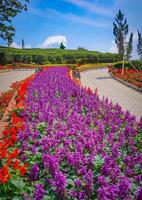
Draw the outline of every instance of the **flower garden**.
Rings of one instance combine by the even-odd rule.
[[[81,87],[78,82],[72,79],[70,75],[70,69],[65,67],[56,68],[52,67],[28,78],[19,85],[15,101],[15,105],[13,109],[10,113],[10,119],[9,124],[3,132],[0,141],[0,196],[2,200],[8,199],[43,200],[78,200],[98,200],[126,200],[141,199],[142,191],[142,118],[137,122],[135,116],[132,116],[128,111],[124,112],[118,104],[114,105],[106,99],[101,100],[96,92],[92,92],[90,89]]]
[[[116,77],[121,79],[132,84],[133,85],[139,88],[142,88],[142,70],[135,71],[137,70],[133,69],[124,69],[124,73],[122,76],[122,69],[110,68],[109,71],[111,73]]]

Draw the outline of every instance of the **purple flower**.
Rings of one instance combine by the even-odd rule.
[[[140,188],[137,194],[137,196],[136,200],[142,200],[142,188]]]
[[[42,200],[44,196],[45,193],[44,186],[43,184],[36,184],[35,187],[34,196],[34,200]]]
[[[61,197],[64,197],[65,196],[66,186],[66,177],[63,173],[59,172],[56,173],[54,179],[55,177],[55,182],[56,190],[57,194]]]
[[[119,184],[119,194],[121,198],[125,198],[125,197],[129,196],[131,187],[131,181],[126,177],[121,177]]]
[[[82,182],[78,179],[76,179],[75,182],[75,186],[78,187],[82,186]]]
[[[29,177],[30,181],[34,181],[38,180],[39,170],[40,170],[38,164],[35,163],[32,167],[30,171]]]
[[[20,159],[24,161],[28,158],[28,162],[33,161],[31,154],[36,154],[36,159],[29,173],[29,181],[37,181],[41,175],[43,179],[47,178],[49,187],[52,191],[56,192],[60,199],[92,199],[95,192],[99,200],[113,200],[118,198],[125,199],[133,199],[132,193],[131,186],[134,182],[138,188],[141,180],[140,171],[142,164],[142,157],[139,150],[141,146],[140,135],[140,131],[142,128],[142,117],[140,122],[136,122],[136,118],[128,112],[124,112],[118,104],[115,105],[106,98],[100,100],[98,95],[85,88],[81,87],[73,82],[68,76],[69,69],[64,66],[59,68],[52,68],[37,74],[28,87],[26,98],[26,110],[24,111],[25,127],[24,131],[20,131],[18,135],[21,148]],[[34,197],[41,198],[44,194],[44,185],[38,184],[35,187],[35,192]],[[74,181],[75,188],[69,188],[66,182],[66,178]],[[94,158],[99,155],[97,162],[94,164]],[[46,127],[39,126],[39,124],[46,124]],[[95,189],[97,184],[98,189]]]

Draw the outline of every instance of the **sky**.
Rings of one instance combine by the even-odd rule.
[[[132,31],[134,34],[134,46],[133,57],[137,58],[136,50],[137,36],[137,32],[138,28],[142,33],[142,0],[32,0],[28,5],[28,11],[26,12],[24,11],[16,16],[13,20],[13,24],[16,28],[16,32],[12,46],[20,49],[21,45],[22,38],[24,39],[26,48],[36,47],[43,48],[50,48],[59,47],[60,43],[62,42],[66,45],[67,49],[76,49],[79,47],[83,47],[89,50],[94,50],[104,52],[117,52],[117,49],[115,45],[113,33],[113,24],[114,18],[119,9],[121,9],[127,19],[129,26],[129,35]],[[0,45],[6,45],[6,42],[0,39]]]

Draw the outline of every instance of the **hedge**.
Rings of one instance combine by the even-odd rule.
[[[51,49],[24,49],[24,50],[12,48],[0,47],[0,64],[5,64],[19,62],[28,63],[45,64],[50,63],[48,64],[53,64],[57,63],[61,64],[65,64],[69,63],[74,64],[78,63],[83,64],[87,63],[108,62],[115,62],[119,60],[119,58],[118,54],[106,53],[101,53],[96,51],[78,50],[71,50]]]

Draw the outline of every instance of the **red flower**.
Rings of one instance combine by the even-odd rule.
[[[19,169],[19,168],[20,161],[19,160],[15,160],[13,165],[13,169]]]
[[[9,159],[12,158],[10,159],[16,158],[19,154],[20,153],[19,149],[15,149],[12,153],[9,154]]]
[[[24,176],[24,174],[25,174],[27,170],[28,164],[24,164],[24,166],[20,167],[19,166],[20,175]]]
[[[0,150],[0,159],[3,159],[7,157],[7,152],[4,148]]]
[[[7,136],[9,133],[9,131],[7,130],[3,130],[2,134],[5,136]]]
[[[13,128],[9,128],[11,129],[9,130],[11,134],[16,134],[17,132],[17,131],[15,127],[11,127]]]
[[[5,164],[0,170],[0,181],[5,184],[10,178],[11,176],[9,173],[8,168]]]

